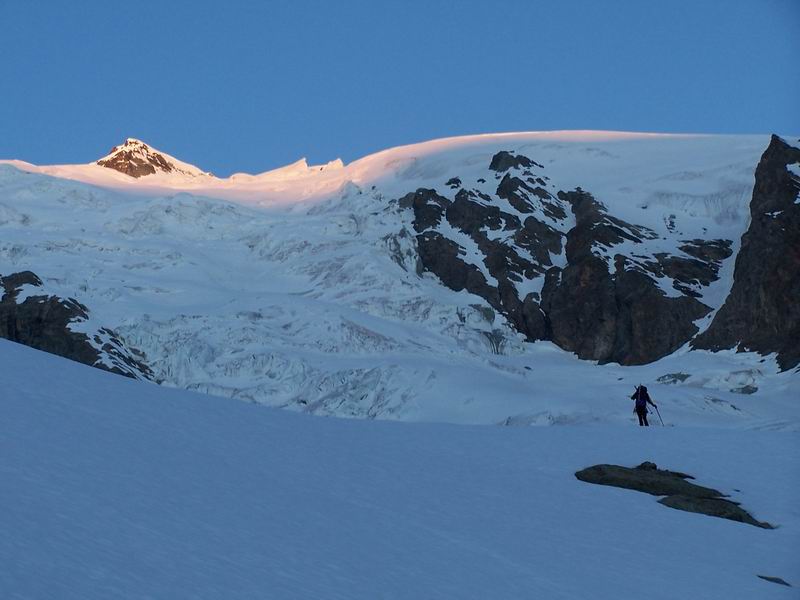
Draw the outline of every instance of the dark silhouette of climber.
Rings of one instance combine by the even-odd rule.
[[[639,385],[634,393],[631,397],[635,402],[634,411],[638,417],[640,426],[649,426],[647,418],[648,411],[647,406],[648,403],[654,407],[657,407],[652,401],[645,386]]]

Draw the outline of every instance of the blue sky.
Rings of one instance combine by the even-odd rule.
[[[140,1],[125,4],[87,0],[81,2],[0,0],[0,158],[18,158],[40,164],[93,161],[126,137],[138,137],[167,152],[223,176],[235,171],[260,172],[306,156],[313,163],[340,157],[347,161],[388,147],[445,136],[496,131],[567,129],[607,129],[669,132],[800,133],[800,0],[577,1],[345,1],[340,2]]]

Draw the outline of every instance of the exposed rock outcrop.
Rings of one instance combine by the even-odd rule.
[[[655,253],[652,260],[640,261],[640,266],[657,277],[668,277],[673,280],[673,288],[687,296],[700,298],[699,290],[717,280],[723,260],[731,256],[731,240],[695,240],[684,240],[678,250],[690,256],[675,256],[664,253]]]
[[[755,182],[750,208],[751,224],[742,238],[741,248],[736,258],[733,286],[725,302],[716,315],[710,327],[693,341],[694,348],[713,350],[737,348],[742,351],[753,351],[763,354],[777,353],[777,360],[783,370],[800,365],[800,200],[800,177],[788,167],[800,164],[800,150],[774,134],[756,169]]]
[[[501,181],[496,192],[498,197],[507,200],[517,210],[522,213],[532,213],[536,212],[537,205],[541,206],[545,215],[554,219],[563,219],[567,216],[564,208],[551,193],[539,185],[531,185],[532,178],[527,182],[520,178],[506,174]]]
[[[538,302],[538,292],[520,293],[524,283],[542,277],[552,263],[552,255],[561,253],[563,234],[552,225],[536,216],[544,213],[544,208],[566,214],[559,198],[548,195],[544,200],[523,186],[517,198],[525,213],[533,213],[522,220],[520,216],[500,209],[487,194],[459,189],[452,201],[430,189],[420,189],[400,199],[400,206],[414,210],[413,226],[417,232],[417,245],[421,263],[424,269],[437,275],[444,285],[456,291],[466,290],[483,298],[493,307],[505,315],[514,326],[530,340],[543,339],[547,337],[547,324]],[[480,254],[483,268],[465,259],[466,251],[460,244],[448,237],[448,228],[453,228],[469,238]]]
[[[466,189],[459,178],[449,178],[445,184],[450,190],[420,189],[401,198],[399,206],[413,210],[421,268],[435,274],[450,289],[476,294],[501,313],[528,341],[547,339],[585,359],[630,365],[650,363],[684,346],[700,329],[693,323],[713,310],[699,300],[703,289],[718,279],[722,262],[731,255],[731,240],[674,239],[675,254],[648,250],[648,242],[660,238],[654,230],[613,217],[592,194],[579,188],[568,192],[556,191],[540,164],[525,156],[503,151],[494,155],[488,168],[500,181],[493,195],[482,189]]]
[[[139,140],[129,138],[120,146],[115,146],[108,155],[97,161],[97,165],[112,169],[135,178],[161,173],[175,173],[195,176],[208,174],[193,166],[182,162],[164,153],[157,151]]]
[[[20,303],[18,299],[23,286],[43,287],[42,281],[31,271],[23,271],[0,278],[0,287],[4,291],[0,303],[0,337],[111,372],[139,379],[153,379],[152,371],[142,362],[142,354],[128,349],[114,332],[105,328],[98,329],[91,338],[85,334],[70,330],[70,323],[88,320],[88,308],[73,299],[65,299],[43,293],[28,294]]]
[[[490,171],[503,172],[513,168],[529,168],[535,165],[538,166],[542,166],[536,163],[527,157],[522,155],[515,156],[514,154],[508,151],[501,151],[494,155],[489,166]]]
[[[783,579],[779,577],[762,575],[758,574],[757,577],[769,582],[789,587],[793,587]]]
[[[588,193],[579,189],[559,196],[569,202],[576,217],[576,226],[567,233],[566,251],[568,264],[563,269],[555,267],[548,272],[542,295],[542,307],[549,320],[553,341],[564,349],[575,352],[580,358],[624,364],[644,364],[670,354],[689,341],[699,329],[692,323],[712,310],[691,296],[668,297],[650,276],[624,255],[616,255],[614,272],[610,271],[608,262],[593,251],[597,244],[610,248],[627,240],[638,244],[652,235],[648,229],[632,225],[606,214],[604,208]]]
[[[634,468],[603,464],[584,469],[575,473],[576,478],[585,482],[634,490],[657,496],[664,496],[658,502],[671,508],[727,519],[768,529],[774,528],[769,523],[757,521],[746,511],[741,508],[738,503],[725,499],[725,495],[714,489],[701,486],[685,481],[694,477],[683,473],[658,469],[654,463],[645,462]]]

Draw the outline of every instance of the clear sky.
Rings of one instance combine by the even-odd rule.
[[[17,158],[40,164],[92,161],[127,137],[138,137],[171,154],[222,176],[236,171],[259,172],[305,157],[316,164],[340,157],[347,161],[388,147],[445,136],[486,132],[563,129],[606,129],[667,132],[800,133],[800,0],[462,1],[270,1],[138,0],[133,2],[37,0],[0,0],[0,158]]]

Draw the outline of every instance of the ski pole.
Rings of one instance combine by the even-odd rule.
[[[659,411],[657,406],[655,406],[657,414],[658,414],[660,421],[661,421],[662,427],[665,426],[662,418]]]

